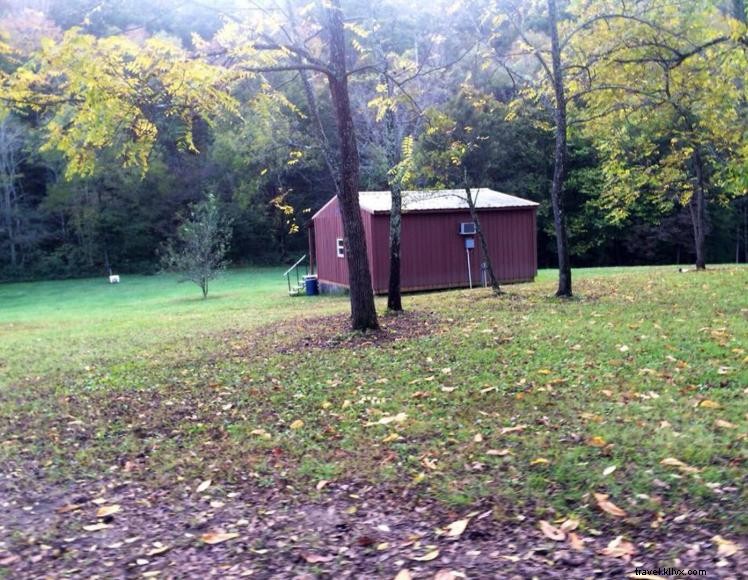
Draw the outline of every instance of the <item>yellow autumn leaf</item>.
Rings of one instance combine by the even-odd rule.
[[[661,465],[675,467],[686,473],[698,473],[700,470],[685,463],[677,459],[672,457],[664,458],[660,463]]]
[[[618,536],[608,544],[608,546],[601,551],[602,554],[610,557],[623,559],[627,561],[636,553],[636,548],[632,543],[624,540],[622,536]]]
[[[294,430],[298,430],[302,428],[304,425],[304,421],[300,419],[297,419],[290,424],[290,429]]]
[[[570,532],[568,535],[568,540],[570,545],[574,550],[579,551],[584,551],[584,545],[582,541],[576,533]]]
[[[560,526],[560,529],[565,532],[570,532],[578,528],[579,524],[580,524],[579,520],[574,519],[570,518],[562,522]]]
[[[595,493],[594,496],[596,500],[598,507],[605,512],[615,517],[626,517],[626,512],[614,504],[614,503],[608,500],[609,496],[606,494]]]
[[[422,562],[431,561],[437,558],[440,553],[438,549],[434,549],[421,556],[414,557],[410,557],[409,559]]]
[[[740,550],[740,546],[734,542],[730,540],[726,539],[719,535],[716,535],[712,538],[712,542],[718,546],[717,554],[722,557],[730,557],[736,554]]]
[[[445,527],[445,535],[449,537],[459,537],[465,530],[470,520],[468,517],[464,519],[456,520]]]
[[[698,405],[699,407],[711,409],[716,409],[720,408],[720,404],[718,402],[711,400],[707,399],[703,399],[705,400],[700,401]]]
[[[97,511],[96,514],[97,517],[100,518],[111,516],[121,511],[121,507],[115,504],[113,505],[108,505],[100,507]]]
[[[540,520],[539,527],[542,533],[548,538],[555,541],[563,541],[566,537],[566,533],[560,529],[554,526],[545,520]]]
[[[545,458],[540,457],[533,459],[530,463],[530,465],[543,465],[550,464],[550,461]]]
[[[217,544],[239,537],[239,534],[234,532],[226,533],[212,532],[202,534],[201,539],[204,543],[212,545]]]

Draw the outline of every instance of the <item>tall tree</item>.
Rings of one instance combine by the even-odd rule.
[[[316,2],[302,6],[298,3],[288,2],[285,10],[272,6],[257,5],[258,10],[247,19],[236,18],[213,40],[223,47],[219,52],[227,65],[250,74],[261,75],[291,71],[313,72],[325,76],[332,104],[337,128],[338,146],[338,194],[345,239],[350,291],[352,328],[356,330],[377,329],[378,323],[358,196],[360,164],[357,142],[348,86],[349,75],[346,30],[340,0],[333,0],[327,4]],[[320,34],[326,41],[324,46],[317,41]],[[212,45],[206,45],[207,52],[216,52]],[[347,27],[357,34],[355,27]]]
[[[542,4],[537,2],[523,2],[514,0],[506,3],[490,1],[483,6],[482,32],[486,37],[491,57],[525,98],[530,97],[547,106],[551,111],[553,121],[554,145],[554,160],[550,194],[553,215],[559,276],[556,295],[560,297],[572,297],[572,279],[564,191],[567,166],[568,111],[567,76],[570,66],[563,49],[567,39],[561,37],[559,29],[559,13],[556,0],[546,0]],[[524,60],[529,56],[539,64],[535,75]]]
[[[585,54],[589,63],[585,77],[576,79],[580,105],[590,120],[584,128],[602,151],[603,167],[608,179],[605,196],[611,210],[619,216],[627,216],[627,207],[641,195],[659,196],[665,205],[676,203],[688,207],[692,224],[696,269],[706,268],[707,207],[710,199],[745,194],[745,189],[730,181],[747,163],[745,140],[748,130],[744,104],[746,97],[745,77],[748,65],[745,23],[735,19],[709,1],[697,1],[673,11],[665,2],[654,2],[643,7],[629,7],[625,2],[612,2],[624,17],[610,18],[600,17],[574,38],[573,49],[578,53]]]
[[[24,159],[24,131],[20,124],[10,115],[6,115],[0,119],[0,229],[4,234],[8,249],[9,261],[12,268],[16,268],[19,263],[19,241],[21,222],[19,209],[21,194],[20,188],[21,166]]]

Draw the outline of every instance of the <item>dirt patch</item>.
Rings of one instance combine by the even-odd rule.
[[[434,312],[422,311],[407,311],[397,315],[389,314],[379,317],[380,329],[374,331],[360,332],[350,331],[350,315],[344,314],[306,318],[300,320],[284,322],[250,332],[231,332],[222,334],[221,339],[233,358],[254,358],[266,356],[272,353],[286,354],[315,349],[354,349],[381,346],[424,336],[430,336],[441,332],[441,320]]]
[[[344,578],[349,577],[392,578],[404,568],[415,578],[432,578],[442,570],[458,574],[444,578],[620,578],[634,573],[635,568],[706,569],[709,578],[738,578],[748,563],[744,549],[729,556],[719,556],[713,532],[700,527],[696,520],[664,521],[658,530],[625,527],[601,531],[576,530],[582,544],[575,549],[567,541],[552,541],[543,535],[534,521],[497,521],[495,506],[487,503],[455,512],[406,490],[398,490],[353,483],[329,483],[314,499],[294,489],[264,489],[249,485],[232,487],[212,485],[197,492],[198,481],[175,482],[171,489],[152,489],[132,480],[79,481],[63,487],[17,480],[12,472],[0,475],[0,503],[5,511],[0,526],[0,573],[15,578],[47,577],[178,578],[202,576],[228,578]],[[612,557],[602,552],[619,534],[632,544],[635,552],[631,558]],[[456,537],[445,533],[446,525],[468,517],[467,527]],[[230,533],[226,541],[211,545],[205,542],[205,534]],[[97,511],[108,506],[112,515],[97,518]]]

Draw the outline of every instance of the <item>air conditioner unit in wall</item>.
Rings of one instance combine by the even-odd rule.
[[[460,235],[474,235],[476,232],[476,227],[474,222],[465,222],[460,224]]]

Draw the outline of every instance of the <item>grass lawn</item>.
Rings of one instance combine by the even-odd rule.
[[[330,326],[314,318],[348,312],[345,297],[288,298],[280,269],[235,270],[214,284],[209,300],[202,301],[197,286],[176,283],[175,278],[124,276],[120,285],[109,286],[104,279],[0,285],[0,461],[17,469],[43,465],[46,476],[59,481],[125,471],[150,483],[166,486],[178,481],[248,482],[256,486],[288,486],[293,493],[315,494],[318,481],[365,480],[397,488],[411,488],[454,507],[492,500],[496,518],[524,516],[549,520],[574,515],[588,528],[611,521],[592,494],[605,493],[631,524],[656,527],[663,516],[700,509],[704,525],[746,532],[745,479],[748,371],[748,268],[722,266],[703,273],[678,274],[675,267],[576,270],[576,299],[554,300],[554,272],[541,272],[536,283],[506,287],[508,294],[496,299],[483,289],[410,295],[403,301],[420,332],[376,346],[343,334],[335,347],[316,340]]]

